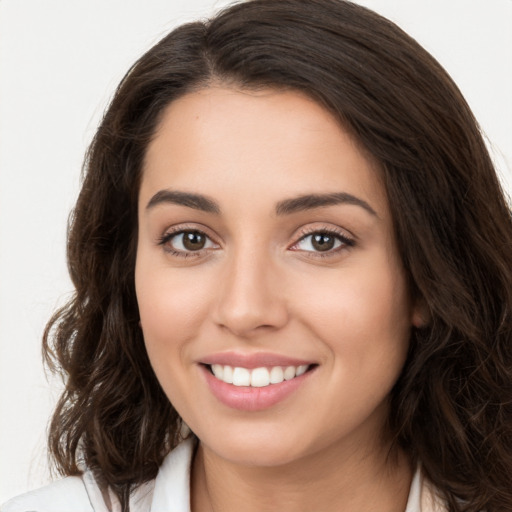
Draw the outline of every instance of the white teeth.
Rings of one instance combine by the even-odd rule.
[[[213,364],[211,368],[212,368],[212,371],[215,376],[216,377],[221,380],[223,379],[224,369],[224,368],[222,365],[218,364]]]
[[[216,378],[226,383],[238,386],[265,387],[272,384],[278,384],[302,375],[307,371],[310,365],[302,365],[297,367],[293,366],[283,367],[277,366],[269,368],[262,367],[250,370],[242,367],[232,367],[228,365],[213,364],[211,367],[212,372]]]
[[[296,374],[296,368],[292,366],[288,366],[284,371],[284,379],[286,380],[290,380],[294,378]]]
[[[240,367],[235,367],[233,370],[233,385],[238,386],[249,386],[251,382],[251,372],[247,369]]]
[[[273,367],[270,372],[270,382],[271,384],[275,384],[283,382],[284,378],[283,369],[280,367]]]
[[[230,366],[224,366],[222,380],[227,383],[233,383],[233,368]]]
[[[270,375],[269,371],[265,368],[257,368],[252,370],[251,375],[251,387],[264,387],[270,385]]]
[[[298,367],[297,366],[296,375],[297,377],[303,374],[307,371],[308,365],[302,365]]]

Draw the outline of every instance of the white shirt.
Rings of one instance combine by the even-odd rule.
[[[67,477],[42,488],[27,493],[14,498],[1,507],[0,512],[120,512],[120,505],[113,493],[108,492],[111,503],[109,507],[91,472],[86,472],[81,476]],[[130,499],[130,512],[190,512],[190,473],[194,444],[193,439],[188,439],[175,448],[164,460],[155,480],[142,485]],[[405,512],[445,512],[442,502],[436,498],[431,485],[422,476],[418,468],[413,478]]]

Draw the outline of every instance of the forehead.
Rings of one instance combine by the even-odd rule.
[[[378,209],[386,209],[387,202],[376,163],[363,152],[353,138],[327,110],[300,92],[271,90],[247,91],[221,87],[212,87],[187,94],[173,102],[166,108],[154,137],[147,150],[142,180],[141,197],[168,187],[222,196],[230,189],[242,199],[249,199],[259,192],[276,201],[283,197],[311,193],[345,192],[364,197],[374,203]]]

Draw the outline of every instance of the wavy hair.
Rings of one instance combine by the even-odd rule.
[[[137,197],[145,153],[166,106],[178,97],[216,82],[248,89],[273,88],[302,91],[332,113],[380,165],[391,208],[399,249],[413,294],[422,300],[429,313],[429,325],[412,332],[408,359],[392,392],[390,421],[396,446],[402,446],[441,492],[451,512],[512,511],[512,217],[476,121],[457,87],[434,58],[393,23],[362,7],[343,0],[253,0],[232,6],[208,21],[183,25],[170,33],[138,60],[121,82],[86,155],[82,188],[70,221],[67,250],[69,269],[76,291],[71,301],[51,318],[44,335],[44,353],[49,367],[65,376],[66,386],[49,428],[49,448],[59,472],[66,475],[81,473],[81,462],[92,468],[101,482],[111,487],[127,511],[130,490],[155,477],[162,459],[179,441],[180,418],[160,387],[148,360],[139,321],[134,279],[137,232]]]

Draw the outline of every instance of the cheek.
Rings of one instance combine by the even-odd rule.
[[[334,360],[343,361],[350,361],[354,369],[361,369],[369,364],[379,365],[378,359],[391,362],[396,359],[396,364],[401,364],[407,351],[411,320],[410,305],[404,279],[400,272],[390,269],[388,265],[374,264],[362,267],[360,271],[354,268],[334,272],[308,282],[303,280],[301,288],[295,291],[295,295],[302,298],[298,306],[302,309],[302,319],[316,335],[328,345],[331,352],[338,356],[345,356]]]
[[[200,277],[191,278],[187,272],[169,268],[146,265],[144,259],[140,258],[137,263],[135,275],[136,291],[141,323],[148,352],[152,360],[163,351],[181,350],[197,333],[201,326],[208,308],[209,298],[208,288]]]
[[[141,254],[137,261],[135,279],[137,298],[145,345],[151,364],[159,382],[173,406],[182,414],[186,414],[190,406],[190,377],[188,373],[191,349],[204,321],[209,305],[208,288],[202,279],[191,278],[189,273],[181,269],[170,268],[161,264],[150,264]]]

